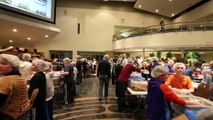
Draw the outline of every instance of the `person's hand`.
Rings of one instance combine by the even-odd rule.
[[[188,105],[196,105],[203,106],[203,105],[199,100],[191,99],[189,100],[185,100],[187,106]]]
[[[187,89],[180,89],[180,94],[182,95],[186,95],[190,94],[190,91]]]

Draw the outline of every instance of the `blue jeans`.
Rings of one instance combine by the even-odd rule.
[[[109,81],[109,77],[108,77],[105,75],[100,75],[99,78],[99,98],[102,98],[103,96],[103,88],[105,84],[104,97],[108,97],[108,93]]]

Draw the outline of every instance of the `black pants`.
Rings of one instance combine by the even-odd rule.
[[[117,81],[118,85],[118,91],[117,89],[118,93],[118,110],[120,111],[124,110],[125,106],[125,92],[127,87],[127,83],[126,83],[122,81]]]
[[[80,85],[82,82],[82,72],[80,70],[77,74],[76,80],[77,78],[77,83],[75,84]]]
[[[75,84],[74,80],[73,80],[69,82],[64,84],[64,91],[65,101],[70,102],[68,103],[72,103],[74,100],[74,98],[76,90]]]

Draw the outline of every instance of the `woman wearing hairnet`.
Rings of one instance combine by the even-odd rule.
[[[31,114],[32,120],[48,120],[48,116],[46,110],[46,78],[44,73],[42,72],[45,70],[46,66],[46,62],[40,59],[36,59],[32,61],[32,66],[31,70],[35,72],[35,73],[32,78],[30,82],[29,95],[30,93],[30,101],[33,106],[32,107],[32,116]]]
[[[28,95],[27,82],[21,75],[18,70],[19,70],[20,61],[18,57],[13,55],[7,54],[0,54],[0,75],[2,76],[0,79],[0,119],[3,120],[15,120],[15,119],[19,120],[23,120],[27,119],[25,118],[27,113],[25,113],[29,110],[30,104],[30,100],[29,102]]]
[[[147,100],[148,104],[147,115],[149,120],[171,120],[172,116],[170,115],[172,114],[170,110],[169,102],[171,102],[184,106],[187,104],[192,105],[194,105],[201,104],[196,101],[190,101],[180,98],[166,85],[163,83],[167,80],[168,76],[168,69],[165,67],[161,65],[157,65],[151,72],[152,79],[148,82],[148,91]]]

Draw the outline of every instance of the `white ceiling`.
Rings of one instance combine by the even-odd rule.
[[[54,30],[47,29],[43,27],[39,26],[31,25],[20,23],[13,21],[11,21],[3,19],[0,18],[0,24],[1,28],[0,37],[0,42],[7,46],[11,45],[18,46],[26,45],[31,46],[40,40],[50,39],[54,37],[56,34],[60,32],[60,30],[58,31],[57,29],[56,31]],[[17,32],[13,32],[13,29],[17,29]],[[10,40],[14,41],[11,43],[8,41]],[[26,38],[30,37],[31,39],[29,40]],[[45,37],[45,35],[48,35],[48,38]]]
[[[30,24],[25,20],[27,22],[19,22],[15,19],[12,17],[8,17],[11,19],[5,19],[4,15],[0,15],[0,26],[1,30],[0,35],[0,43],[2,43],[7,46],[11,45],[20,46],[24,44],[26,44],[30,46],[33,45],[40,40],[50,39],[56,36],[60,31],[60,29],[54,28],[52,28],[48,26],[37,24],[35,23],[34,25]],[[201,1],[202,0],[174,0],[170,3],[169,0],[110,0],[108,1],[119,2],[128,2],[132,3],[135,2],[135,4],[133,7],[138,9],[139,5],[143,6],[139,9],[150,12],[155,13],[155,9],[159,9],[158,15],[159,14],[165,16],[170,17],[171,13],[175,13],[176,14],[197,3]],[[12,29],[14,29],[14,28],[18,30],[17,32],[13,32]],[[47,38],[43,37],[47,34],[49,37]],[[9,43],[9,40],[13,40],[13,43]],[[28,37],[32,38],[30,39],[32,40],[27,40]],[[105,0],[100,0],[103,1]]]
[[[171,18],[173,17],[172,14],[176,15],[182,12],[191,7],[197,3],[203,1],[201,0],[137,0],[136,4],[135,2],[134,8],[146,11],[157,14]],[[140,5],[141,7],[141,8],[139,7]],[[158,12],[155,11],[158,10]]]

